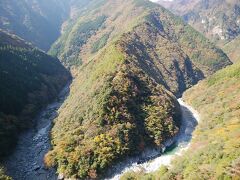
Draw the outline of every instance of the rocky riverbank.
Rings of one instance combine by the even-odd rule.
[[[18,143],[13,153],[3,161],[3,164],[6,169],[7,175],[11,176],[13,179],[20,180],[42,180],[46,179],[49,180],[53,180],[57,179],[56,170],[54,169],[45,169],[43,161],[44,156],[48,151],[51,147],[49,135],[52,125],[53,120],[55,119],[58,114],[58,110],[62,104],[69,93],[69,88],[70,84],[69,82],[61,92],[56,100],[52,103],[47,106],[36,118],[36,123],[35,127],[24,132],[19,136]]]

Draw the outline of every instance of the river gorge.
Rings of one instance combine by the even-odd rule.
[[[44,166],[43,159],[46,152],[51,148],[50,137],[49,135],[51,130],[53,120],[57,117],[58,113],[57,112],[67,96],[69,92],[69,88],[70,84],[68,84],[62,91],[56,101],[47,106],[38,116],[36,120],[36,127],[25,132],[19,137],[19,142],[15,150],[12,155],[5,159],[3,163],[7,170],[7,173],[15,179],[22,180],[39,180],[46,179],[50,180],[61,179],[64,177],[60,175],[58,177],[55,169],[46,169]],[[147,173],[158,170],[161,165],[170,166],[171,164],[171,160],[175,157],[182,154],[189,146],[192,138],[192,134],[200,119],[198,113],[190,106],[185,103],[182,99],[178,99],[179,104],[181,105],[182,117],[182,124],[179,132],[177,136],[167,141],[162,149],[146,149],[140,156],[127,158],[126,160],[112,167],[108,174],[108,178],[105,180],[118,180],[125,173],[132,171],[136,172],[139,171],[143,171]]]

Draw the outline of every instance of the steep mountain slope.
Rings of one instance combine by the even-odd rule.
[[[0,92],[0,147],[0,158],[10,152],[11,148],[16,142],[18,131],[27,128],[33,124],[32,118],[34,117],[41,107],[56,97],[59,91],[63,87],[70,76],[69,74],[56,58],[54,58],[33,47],[32,46],[16,36],[8,34],[0,30],[0,81],[1,85]]]
[[[221,45],[234,39],[240,34],[240,0],[177,0],[171,1],[159,0],[158,3],[159,3],[176,14],[182,16],[184,20],[213,41],[218,43]]]
[[[223,49],[226,54],[227,52],[227,54],[231,60],[231,61],[235,63],[239,61],[240,59],[240,35],[233,40],[223,46]]]
[[[231,63],[226,55],[180,19],[161,7],[144,0],[117,0],[113,1],[107,0],[93,1],[85,4],[84,8],[75,9],[74,14],[66,24],[63,34],[49,52],[60,57],[65,65],[74,69],[76,76],[73,82],[69,96],[60,110],[52,131],[53,150],[48,153],[45,158],[46,166],[58,166],[58,172],[66,177],[79,178],[99,178],[103,176],[105,171],[118,160],[122,160],[128,155],[136,154],[151,146],[160,147],[165,140],[174,136],[178,131],[180,115],[179,105],[172,93],[179,96],[185,89],[191,86],[204,77]]]
[[[220,71],[184,94],[184,99],[196,108],[201,115],[202,122],[196,132],[196,138],[192,147],[194,148],[195,152],[192,156],[188,157],[186,163],[184,163],[183,167],[185,166],[183,173],[186,177],[192,178],[195,173],[201,177],[206,177],[209,179],[214,178],[219,179],[217,178],[227,179],[227,177],[232,179],[239,178],[240,146],[240,101],[239,103],[240,93],[239,81],[240,79],[240,64],[238,63]],[[193,174],[190,174],[190,169],[194,169]],[[208,167],[207,172],[205,167]],[[199,166],[196,168],[196,164]]]
[[[173,162],[173,166],[169,169],[163,167],[157,172],[153,174],[148,174],[140,176],[136,174],[131,174],[131,179],[177,179],[239,179],[240,175],[239,171],[240,163],[240,101],[239,103],[240,93],[239,81],[240,79],[240,64],[237,63],[218,72],[209,78],[201,82],[189,90],[184,95],[184,99],[201,113],[201,121],[195,132],[192,144],[189,150],[184,155]]]
[[[218,49],[200,34],[167,11],[163,9],[149,13],[147,9],[143,9],[142,4],[152,10],[155,8],[155,4],[145,2],[141,0],[137,0],[133,6],[132,1],[122,3],[121,1],[111,2],[102,0],[97,2],[93,1],[86,6],[81,12],[74,12],[81,15],[77,18],[70,19],[70,24],[58,41],[53,46],[50,51],[50,54],[58,56],[65,65],[72,68],[85,64],[96,56],[101,49],[110,42],[115,41],[125,32],[130,32],[124,35],[125,42],[123,44],[125,53],[132,56],[136,59],[149,60],[149,62],[144,64],[146,69],[153,71],[154,76],[158,76],[158,82],[164,83],[165,87],[178,95],[185,89],[204,77],[229,64],[227,57],[222,51]],[[137,57],[135,52],[139,54],[143,57]],[[153,66],[158,66],[155,70]],[[162,63],[156,62],[160,60]],[[134,26],[139,26],[133,29]]]
[[[62,23],[63,23],[64,19],[68,17],[70,9],[70,1],[62,0],[40,0],[42,1],[34,0],[0,0],[0,28],[11,32],[23,38],[44,50],[48,50],[53,42],[59,37]]]

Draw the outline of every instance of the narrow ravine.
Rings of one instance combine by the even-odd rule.
[[[145,173],[153,172],[159,169],[161,165],[171,166],[171,161],[175,156],[180,155],[189,147],[191,139],[192,139],[192,134],[199,121],[200,120],[199,115],[193,108],[185,103],[182,99],[178,99],[179,104],[181,105],[182,117],[182,124],[180,128],[179,134],[174,138],[165,143],[165,148],[162,150],[163,152],[159,149],[153,150],[148,150],[145,152],[139,157],[129,158],[125,161],[120,163],[112,168],[111,171],[116,173],[110,178],[107,179],[109,180],[118,180],[125,173],[133,171],[135,172],[142,171],[147,172]],[[145,161],[142,163],[138,163],[142,161]],[[146,161],[143,160],[146,159]]]
[[[26,132],[22,133],[19,137],[18,143],[13,153],[3,161],[3,164],[6,169],[8,175],[12,177],[15,180],[53,180],[57,179],[56,170],[54,169],[45,169],[43,161],[44,155],[47,153],[51,146],[50,141],[49,135],[52,125],[53,120],[55,119],[58,114],[57,111],[60,107],[69,93],[69,89],[70,83],[68,83],[61,92],[55,102],[48,105],[36,118],[36,124],[35,128],[27,130]]]

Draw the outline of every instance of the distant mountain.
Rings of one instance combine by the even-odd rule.
[[[36,0],[0,0],[0,28],[15,34],[28,41],[33,43],[36,46],[44,50],[48,50],[53,42],[60,36],[61,26],[64,21],[69,15],[70,5],[70,1],[64,0],[40,0],[42,1]]]
[[[125,36],[120,39],[128,40],[121,44],[125,46],[122,50],[126,51],[129,47],[127,54],[130,56],[134,55],[136,59],[138,55],[144,56],[138,59],[146,60],[150,58],[152,62],[145,66],[158,76],[158,81],[164,84],[176,94],[181,94],[189,85],[194,84],[205,76],[213,73],[220,68],[230,63],[224,60],[228,59],[225,54],[192,28],[183,23],[180,18],[174,16],[166,10],[161,10],[170,15],[169,24],[163,14],[162,20],[158,21],[156,16],[160,16],[158,12],[152,14],[148,16],[143,16],[140,11],[135,19],[128,15],[132,9],[128,10],[125,14],[120,11],[124,8],[124,3],[116,9],[114,9],[119,2],[109,3],[109,7],[112,11],[106,9],[104,13],[101,8],[104,0],[97,2],[93,1],[80,7],[75,4],[74,16],[67,21],[62,35],[52,47],[49,53],[60,58],[64,65],[72,68],[81,66],[82,64],[86,64],[98,54],[102,49],[120,36]],[[142,6],[140,5],[146,3],[144,0],[136,1],[137,7]],[[140,23],[144,24],[135,32],[134,31],[138,28],[132,29]],[[178,70],[182,72],[179,78],[177,76]],[[154,4],[151,3],[150,7],[154,10]],[[160,58],[163,63],[156,63]],[[181,63],[178,68],[175,63]],[[141,22],[142,19],[149,22]],[[151,40],[149,43],[144,39]],[[156,64],[158,69],[153,68]],[[134,38],[138,40],[138,45]],[[128,35],[123,33],[129,32]],[[165,24],[163,26],[163,20]],[[136,51],[138,54],[134,54]]]
[[[196,29],[201,32],[213,41],[218,43],[221,45],[234,39],[240,34],[240,0],[176,0],[172,1],[158,0],[158,3],[170,10],[174,13],[183,17],[183,19],[191,25]]]
[[[127,156],[136,154],[142,151],[147,147],[160,147],[162,143],[177,134],[180,123],[180,108],[174,95],[179,97],[185,89],[190,87],[205,77],[232,63],[225,54],[202,35],[167,10],[146,0],[92,0],[79,5],[77,0],[72,6],[71,17],[65,22],[62,35],[52,47],[49,53],[60,58],[64,65],[71,68],[75,75],[69,96],[60,110],[52,131],[52,141],[53,149],[45,156],[45,165],[57,167],[60,174],[66,177],[85,179],[90,178],[102,178],[110,167]]]
[[[0,29],[0,108],[0,152],[0,158],[9,153],[16,142],[19,131],[32,126],[33,124],[33,119],[37,112],[46,104],[55,98],[58,93],[71,76],[69,74],[61,64],[57,58],[54,58],[35,48],[30,44],[15,35],[8,34]]]

